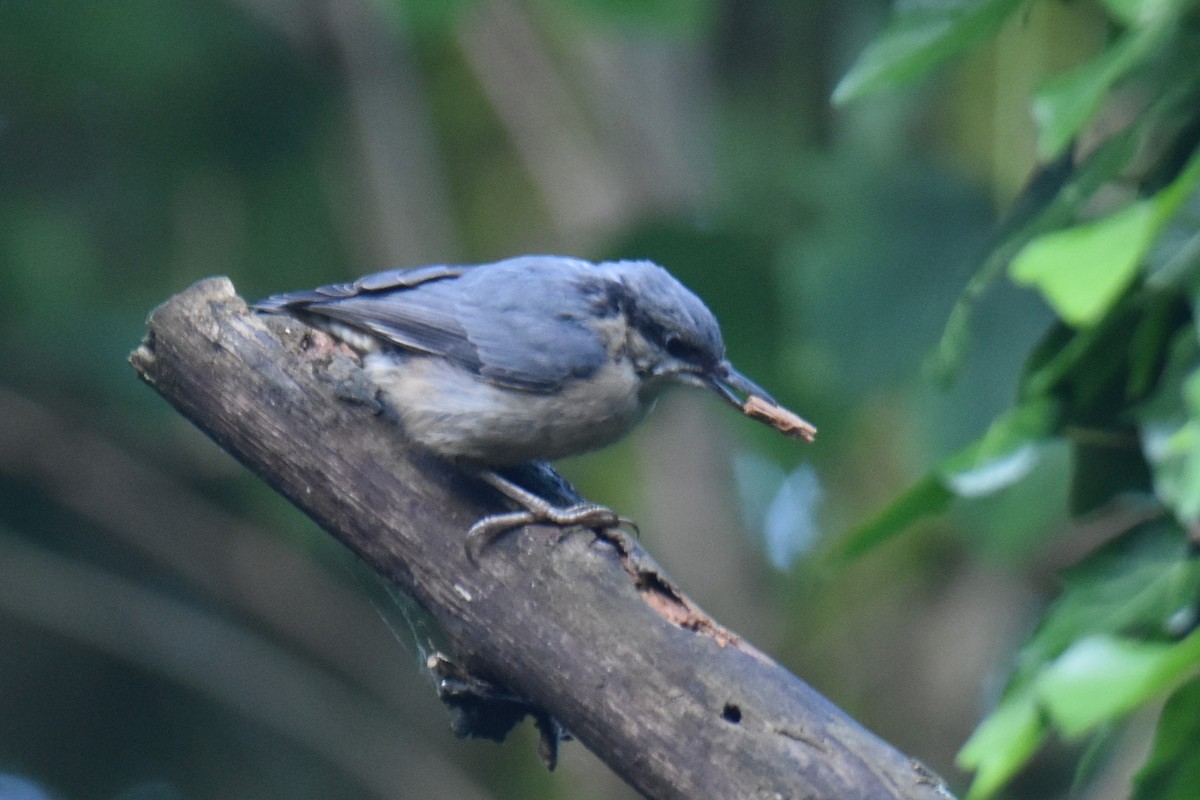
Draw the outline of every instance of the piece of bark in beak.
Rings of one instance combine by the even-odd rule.
[[[743,413],[752,418],[769,425],[790,438],[802,439],[807,442],[813,442],[817,431],[816,427],[791,411],[777,404],[770,402],[757,395],[750,395],[741,406]]]

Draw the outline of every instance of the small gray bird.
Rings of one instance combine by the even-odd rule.
[[[543,254],[478,265],[440,265],[375,273],[354,282],[269,297],[254,305],[258,310],[290,314],[329,333],[363,355],[363,367],[414,442],[471,470],[522,507],[522,511],[484,517],[468,532],[468,550],[510,528],[534,522],[609,528],[622,520],[609,509],[592,503],[559,508],[496,473],[493,469],[536,460],[549,461],[607,446],[626,435],[648,412],[662,390],[673,383],[706,387],[740,410],[788,434],[811,441],[816,428],[779,406],[763,389],[736,370],[727,359],[719,325],[705,304],[661,267],[649,261],[592,262]]]

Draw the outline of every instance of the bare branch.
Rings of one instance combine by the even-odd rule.
[[[556,530],[532,527],[504,536],[474,566],[466,556],[462,536],[477,516],[498,510],[490,491],[434,457],[410,449],[351,357],[299,322],[250,314],[226,278],[204,280],[151,314],[147,341],[130,358],[139,375],[200,428],[386,577],[420,602],[442,625],[471,676],[489,680],[558,720],[632,786],[653,798],[945,799],[950,794],[930,772],[871,734],[785,669],[710,619],[684,596],[640,548],[627,542],[602,540],[586,530],[559,538]]]

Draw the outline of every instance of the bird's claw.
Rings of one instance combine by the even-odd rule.
[[[605,506],[593,503],[580,503],[570,506],[562,507],[550,506],[536,510],[524,510],[487,515],[476,521],[467,532],[465,543],[466,552],[472,563],[478,563],[478,558],[486,548],[501,536],[517,527],[541,523],[561,527],[560,540],[573,528],[582,528],[594,530],[600,538],[612,542],[613,530],[625,526],[632,528],[637,533],[639,529],[635,522],[619,515]]]
[[[620,525],[621,517],[607,507],[593,503],[580,503],[564,508],[551,506],[544,520],[563,527],[579,526],[589,528],[605,528]]]
[[[562,529],[559,539],[566,535],[568,529],[576,527],[592,529],[603,539],[623,550],[627,549],[619,539],[619,531],[613,532],[623,526],[627,526],[638,532],[636,523],[615,513],[612,509],[596,503],[582,502],[567,506],[555,506],[545,499],[491,470],[483,470],[478,474],[481,479],[522,507],[520,510],[483,516],[468,529],[465,544],[466,552],[472,563],[478,563],[478,557],[484,549],[506,532],[521,526],[540,523],[555,525]]]

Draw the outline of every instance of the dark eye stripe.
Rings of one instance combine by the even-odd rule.
[[[687,362],[694,363],[700,363],[704,361],[703,354],[700,348],[676,336],[669,336],[665,344],[665,348],[668,354],[674,358]]]

